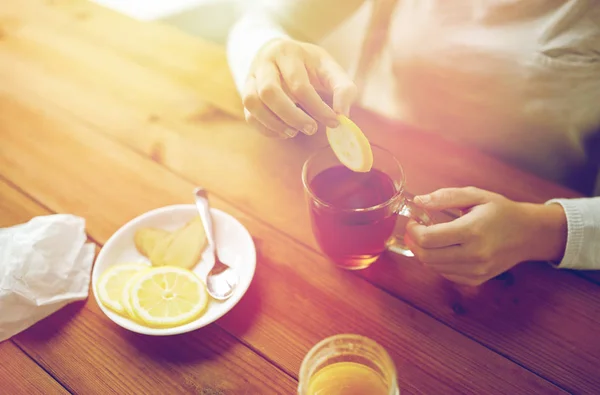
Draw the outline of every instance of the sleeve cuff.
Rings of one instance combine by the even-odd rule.
[[[583,215],[578,205],[570,199],[551,199],[544,204],[558,204],[562,206],[566,214],[568,230],[567,243],[563,259],[554,267],[561,269],[585,269],[585,267],[581,267],[580,257],[584,242],[584,233],[585,225]]]
[[[272,40],[280,38],[290,38],[282,28],[269,18],[268,14],[260,12],[251,12],[240,19],[230,32],[226,48],[228,64],[234,80],[237,90],[241,94],[252,64],[256,56],[262,47]]]

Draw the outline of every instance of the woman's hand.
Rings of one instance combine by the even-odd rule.
[[[406,242],[418,259],[426,266],[452,281],[469,285],[478,285],[506,271],[521,262],[537,260],[560,261],[564,253],[567,237],[567,225],[565,213],[559,204],[543,205],[514,202],[500,195],[475,188],[474,187],[441,189],[428,195],[416,197],[414,201],[419,206],[430,210],[459,209],[463,212],[462,216],[450,222],[428,226],[424,226],[412,221],[408,223]]]
[[[242,95],[246,121],[267,136],[287,138],[296,136],[299,131],[309,135],[316,133],[318,127],[317,122],[333,128],[338,125],[337,114],[348,115],[350,107],[356,97],[357,89],[346,73],[325,50],[315,45],[288,39],[276,39],[266,45],[260,50],[251,67]],[[321,91],[333,95],[333,110],[324,102],[317,91]]]

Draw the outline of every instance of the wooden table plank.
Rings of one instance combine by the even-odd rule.
[[[134,334],[114,325],[106,318],[97,305],[94,298],[90,296],[85,305],[80,302],[69,305],[15,337],[14,341],[42,366],[56,377],[72,392],[89,394],[114,392],[119,393],[213,393],[291,393],[297,388],[295,380],[243,345],[214,324],[189,334],[166,338],[159,338]],[[50,214],[48,210],[37,204],[0,178],[0,226],[4,227],[29,220],[33,216]],[[11,371],[23,367],[21,375],[31,376],[32,384],[41,383],[36,372],[31,369],[26,370],[25,362],[18,361],[18,365],[0,364],[0,378],[4,376],[2,366]],[[31,365],[41,370],[27,357]],[[22,376],[16,376],[16,380],[21,380]],[[48,394],[55,392],[43,391]]]
[[[179,111],[192,111],[187,115],[193,115],[195,99],[217,101],[222,110],[233,116],[243,119],[242,105],[234,88],[222,47],[212,43],[198,40],[174,27],[157,23],[142,23],[88,1],[76,0],[24,0],[17,2],[6,2],[0,3],[2,38],[3,45],[10,46],[13,37],[28,33],[31,27],[39,21],[45,21],[43,26],[50,27],[52,32],[61,36],[66,33],[62,42],[62,51],[85,54],[94,58],[113,52],[124,54],[131,63],[137,64],[142,75],[153,74],[154,80],[153,84],[139,87],[139,89],[162,93],[163,104],[176,106]],[[85,35],[88,43],[95,47],[93,53],[85,52],[85,48],[76,44],[76,37]],[[211,83],[216,77],[224,88],[217,92],[207,92],[205,83]],[[100,62],[87,72],[88,77],[93,69],[106,70],[106,66],[119,74],[114,64]],[[171,70],[177,70],[175,86],[162,84],[165,75],[172,75]],[[96,84],[103,85],[106,74],[99,72]],[[123,93],[126,98],[133,92],[123,92],[116,88],[115,95]],[[211,79],[201,78],[209,72]],[[56,64],[60,64],[61,60],[55,57]],[[152,45],[139,45],[145,42]],[[76,72],[72,77],[77,78]],[[107,28],[110,33],[107,37]],[[136,91],[135,96],[140,97]]]
[[[405,392],[446,393],[474,392],[551,393],[559,390],[546,381],[391,296],[350,273],[337,270],[315,251],[302,246],[268,226],[214,197],[213,205],[230,213],[242,221],[256,240],[259,260],[255,280],[241,304],[219,321],[218,326],[226,329],[293,375],[297,374],[301,360],[310,347],[325,336],[347,331],[364,334],[377,340],[388,349],[396,362],[402,387]],[[90,236],[102,243],[125,222],[138,214],[159,206],[190,201],[193,184],[179,178],[158,164],[110,140],[66,113],[47,108],[44,115],[0,94],[0,119],[4,144],[0,148],[0,165],[4,176],[54,211],[74,213],[86,217]],[[66,335],[57,334],[55,344],[46,350],[56,369],[58,357],[71,341]],[[91,317],[79,324],[90,328],[99,326],[108,319],[90,324]],[[27,338],[33,350],[43,346],[33,342],[35,335]],[[126,342],[119,342],[119,348],[127,347]],[[128,352],[114,358],[127,358]],[[115,334],[110,343],[118,341]]]
[[[192,333],[174,338],[140,336],[116,327],[108,321],[96,304],[90,300],[86,309],[77,312],[78,305],[70,305],[17,337],[16,342],[74,393],[96,394],[115,393],[157,394],[172,393],[212,393],[234,394],[255,393],[294,393],[297,382],[214,325],[206,327]]]
[[[143,86],[152,86],[155,74],[152,70],[144,72],[139,64],[121,58],[119,53],[103,52],[101,57],[119,65],[119,74],[113,69],[93,74],[85,73],[97,60],[94,56],[94,45],[86,41],[87,30],[80,26],[82,36],[72,37],[59,29],[57,16],[49,32],[44,29],[45,20],[14,38],[14,46],[0,53],[0,72],[8,77],[11,70],[18,69],[20,74],[8,80],[2,89],[33,107],[44,107],[50,99],[56,104],[51,111],[69,113],[75,118],[168,166],[185,177],[209,188],[250,213],[259,216],[281,230],[316,249],[302,200],[299,172],[302,162],[311,150],[324,143],[322,137],[283,142],[264,139],[246,126],[213,110],[200,100],[193,102],[201,115],[191,119],[182,112],[161,109],[161,91],[146,90],[140,99],[125,91],[137,91]],[[514,271],[515,286],[499,287],[492,283],[484,288],[484,300],[500,300],[493,309],[482,308],[485,304],[468,297],[462,302],[463,291],[446,283],[415,265],[402,260],[401,265],[382,264],[376,275],[366,272],[369,279],[414,305],[509,357],[568,388],[594,388],[599,382],[594,368],[598,362],[597,342],[590,341],[598,326],[595,316],[599,302],[598,290],[577,278],[537,265],[528,265]],[[397,125],[358,110],[354,117],[364,126],[372,140],[392,148],[405,164],[411,190],[421,192],[444,186],[470,184],[498,191],[512,198],[540,202],[552,196],[576,196],[572,192],[518,171],[478,153],[405,129],[393,137],[377,131],[393,130]],[[177,69],[171,69],[169,74],[161,74],[161,88],[172,82],[177,87]],[[531,283],[535,289],[556,291],[552,298],[540,298],[527,291]],[[65,41],[80,50],[64,53]],[[52,52],[61,53],[66,57],[58,61],[50,56]],[[517,310],[521,321],[505,319]],[[61,68],[66,58],[71,67]],[[518,310],[513,306],[515,298],[519,300]],[[532,342],[539,345],[535,350],[529,348]],[[39,58],[36,51],[42,51],[44,58]],[[48,66],[52,71],[52,78],[48,78]],[[217,80],[211,91],[220,86]],[[82,93],[90,99],[80,100]],[[93,83],[99,78],[103,84]],[[219,168],[218,172],[205,169]],[[153,120],[152,114],[161,114]],[[52,12],[47,15],[52,22]]]
[[[600,285],[600,271],[583,271],[579,273],[578,273],[581,277],[586,278],[590,280],[599,285]]]
[[[37,394],[41,395],[68,394],[68,392],[50,375],[41,368],[28,356],[19,349],[16,345],[9,341],[0,343],[0,376],[1,387],[0,392],[8,394],[17,395],[23,394],[33,395]]]

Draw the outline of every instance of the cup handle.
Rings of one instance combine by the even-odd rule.
[[[428,226],[434,224],[432,217],[428,212],[428,211],[417,206],[413,201],[412,197],[406,197],[401,209],[395,213],[398,215],[414,220],[420,224]],[[400,235],[395,235],[387,242],[387,250],[397,254],[409,257],[414,257],[413,251],[412,253],[404,241],[404,232]]]

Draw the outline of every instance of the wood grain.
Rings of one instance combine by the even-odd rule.
[[[35,395],[60,395],[68,393],[56,380],[42,369],[37,364],[10,341],[0,342],[0,359],[3,361],[0,364],[0,378],[1,388],[0,392],[8,394],[18,395],[22,394]]]
[[[173,337],[159,338],[134,334],[118,327],[106,318],[96,303],[94,298],[90,296],[85,304],[79,302],[69,305],[16,336],[13,340],[72,392],[89,394],[124,393],[154,394],[159,393],[213,393],[217,394],[292,393],[296,388],[296,381],[249,349],[219,327],[212,325],[192,333]],[[34,216],[52,214],[48,210],[35,203],[4,180],[0,179],[0,193],[2,204],[0,208],[1,227],[26,221]],[[42,370],[23,354],[29,363],[19,360],[15,366],[6,363],[0,364],[0,379],[5,376],[3,370],[10,372],[17,368],[23,371],[14,378],[15,384],[25,376],[31,379],[29,384],[40,386],[45,383],[47,389],[51,389],[53,380],[50,375],[44,382],[38,372]],[[50,394],[57,393],[48,390],[36,393]]]
[[[264,139],[242,123],[225,115],[198,97],[186,103],[197,112],[195,117],[172,104],[169,97],[192,93],[181,84],[191,78],[190,58],[205,53],[212,59],[205,64],[218,64],[223,55],[185,39],[185,55],[169,51],[159,54],[140,48],[152,28],[145,26],[132,33],[136,39],[122,43],[97,27],[113,20],[112,14],[93,12],[89,22],[77,24],[75,35],[68,29],[71,14],[32,7],[25,15],[37,24],[13,35],[13,46],[0,53],[0,70],[6,77],[17,68],[20,74],[10,78],[2,89],[33,108],[45,108],[72,122],[77,121],[150,157],[188,179],[209,188],[245,212],[257,216],[316,250],[303,203],[299,172],[303,161],[314,148],[324,143],[322,137],[283,142]],[[600,301],[597,288],[579,279],[539,265],[527,265],[514,270],[509,286],[506,281],[493,282],[471,296],[463,296],[474,292],[449,285],[411,262],[401,260],[398,265],[384,261],[377,268],[365,273],[369,280],[501,353],[569,389],[591,389],[599,384],[595,369],[599,353],[593,335],[598,327],[595,312]],[[577,196],[572,192],[521,172],[479,153],[439,140],[357,109],[353,115],[374,142],[389,147],[401,158],[408,176],[410,191],[421,192],[452,185],[474,185],[500,192],[515,199],[538,202],[556,196]],[[219,93],[226,82],[218,73],[213,78],[208,68],[198,71],[198,78],[203,79],[205,92]],[[110,226],[98,224],[103,235],[118,226],[118,221]],[[222,99],[205,93],[221,109]],[[529,292],[530,287],[540,291],[536,294]],[[143,53],[145,63],[139,63]]]
[[[253,219],[257,217],[316,250],[303,206],[299,170],[307,154],[324,143],[322,137],[283,142],[266,140],[229,115],[239,117],[239,102],[226,71],[222,49],[189,38],[168,28],[138,24],[78,1],[53,1],[49,7],[37,1],[27,0],[9,7],[0,5],[4,14],[5,38],[0,47],[0,71],[6,127],[29,131],[31,136],[20,137],[18,154],[6,155],[0,166],[21,166],[25,169],[10,169],[12,178],[55,210],[75,211],[91,219],[94,235],[102,241],[128,218],[147,209],[187,199],[181,182],[174,182],[179,193],[156,190],[155,170],[146,176],[146,165],[107,152],[99,160],[86,140],[105,141],[87,134],[102,133],[220,195],[243,211],[234,211],[262,234],[259,240],[269,271],[257,271],[257,284],[243,305],[250,311],[228,315],[222,325],[259,349],[265,349],[293,375],[303,354],[318,337],[348,328],[371,332],[371,325],[349,318],[355,310],[342,310],[340,321],[326,329],[289,314],[290,306],[327,321],[328,304],[291,296],[279,303],[270,299],[279,294],[317,295],[335,306],[340,295],[320,290],[334,282],[336,292],[348,292],[348,282],[380,303],[364,302],[378,312],[385,301],[398,310],[402,305],[346,273],[337,273],[316,253],[300,246],[281,248],[274,243],[291,246],[294,242]],[[598,291],[585,281],[537,265],[528,265],[477,292],[452,286],[408,261],[393,263],[384,260],[364,275],[374,283],[512,359],[574,391],[592,390],[598,386],[596,343],[592,336],[597,330]],[[441,141],[359,110],[353,116],[373,141],[392,148],[404,164],[411,192],[425,192],[442,186],[475,185],[500,192],[512,198],[538,202],[554,196],[575,196],[572,192],[537,179],[470,150]],[[427,381],[437,365],[427,364],[423,372],[418,357],[399,363],[407,369],[402,378],[413,389],[434,391],[463,383],[452,368],[430,384],[414,384],[415,380]],[[48,119],[59,129],[77,129],[79,145],[61,151],[57,141],[47,138],[40,146],[35,130],[44,130]],[[401,330],[409,308],[386,325],[378,315],[367,316],[385,328],[384,343],[398,349],[390,334]],[[66,163],[47,169],[38,162],[53,160],[53,150],[79,159],[72,168]],[[121,211],[102,218],[89,205],[90,193],[99,194],[90,201]],[[129,202],[100,188],[115,184],[136,198]],[[427,360],[429,353],[440,353],[436,347],[451,340],[440,337],[434,348],[409,351]],[[153,196],[149,199],[135,182],[140,173]],[[94,161],[85,177],[77,167],[83,159]],[[99,146],[122,153],[122,146],[109,142]],[[324,267],[328,270],[323,281],[310,276]],[[411,331],[402,342],[424,341]],[[62,190],[70,190],[69,197],[51,190],[57,181]],[[101,161],[118,163],[111,175]],[[477,381],[463,388],[487,388]],[[308,284],[293,282],[291,287],[288,279],[298,277]],[[430,321],[418,330],[429,332]],[[469,348],[468,355],[480,353],[477,348]],[[44,176],[50,170],[64,174]],[[56,139],[65,137],[60,133],[50,133]],[[88,159],[71,150],[86,152]],[[230,213],[234,208],[220,201]],[[20,118],[39,118],[29,123]],[[288,317],[279,323],[278,314]],[[26,157],[35,164],[22,163]],[[303,340],[293,342],[293,334]],[[36,146],[35,155],[27,151]]]
[[[557,388],[535,375],[456,332],[352,274],[335,269],[319,254],[296,243],[267,225],[243,213],[214,196],[211,204],[239,218],[255,237],[259,258],[255,280],[244,300],[217,324],[294,375],[298,372],[301,360],[310,347],[326,336],[347,331],[364,334],[377,340],[388,349],[396,361],[402,386],[407,393],[418,392],[558,392]],[[0,94],[0,119],[6,127],[3,131],[4,144],[0,150],[0,165],[6,177],[54,211],[74,213],[86,217],[89,236],[102,243],[125,222],[150,209],[164,205],[191,201],[192,184],[181,179],[153,161],[110,140],[67,114],[51,111],[41,116]],[[73,337],[57,334],[55,343],[46,350],[55,370],[65,362],[59,358]],[[129,358],[130,348],[107,328],[110,344],[117,342],[119,348],[129,350],[114,358],[121,361]],[[86,318],[80,325],[90,330],[100,326],[101,322]],[[37,334],[25,339],[34,351],[42,345],[34,342]],[[105,348],[98,346],[97,355]],[[83,357],[77,364],[85,364]]]
[[[17,2],[0,2],[2,37],[2,46],[17,49],[13,45],[15,39],[25,37],[31,33],[36,34],[36,25],[42,21],[50,37],[58,35],[64,38],[58,52],[53,49],[48,54],[43,46],[35,48],[19,42],[19,48],[41,56],[47,53],[52,64],[47,64],[49,74],[58,69],[63,70],[70,67],[66,61],[70,55],[78,54],[96,59],[106,56],[104,60],[85,70],[73,68],[73,82],[91,76],[97,87],[105,86],[116,78],[123,77],[120,71],[123,61],[136,66],[141,76],[150,77],[154,83],[150,85],[144,84],[135,91],[122,90],[116,85],[112,86],[114,96],[136,100],[143,99],[142,91],[148,93],[149,103],[155,102],[157,92],[160,97],[159,115],[166,110],[176,109],[179,114],[194,117],[197,102],[209,99],[219,103],[219,108],[232,116],[243,119],[242,105],[234,88],[222,47],[190,36],[173,27],[157,23],[141,23],[87,1],[73,0],[26,0]],[[222,87],[217,91],[206,90],[216,81]],[[121,54],[124,59],[116,59],[112,56],[115,52]],[[85,37],[86,45],[79,45],[79,37]],[[118,118],[118,113],[105,115]],[[177,70],[176,76],[172,76],[172,70]]]

